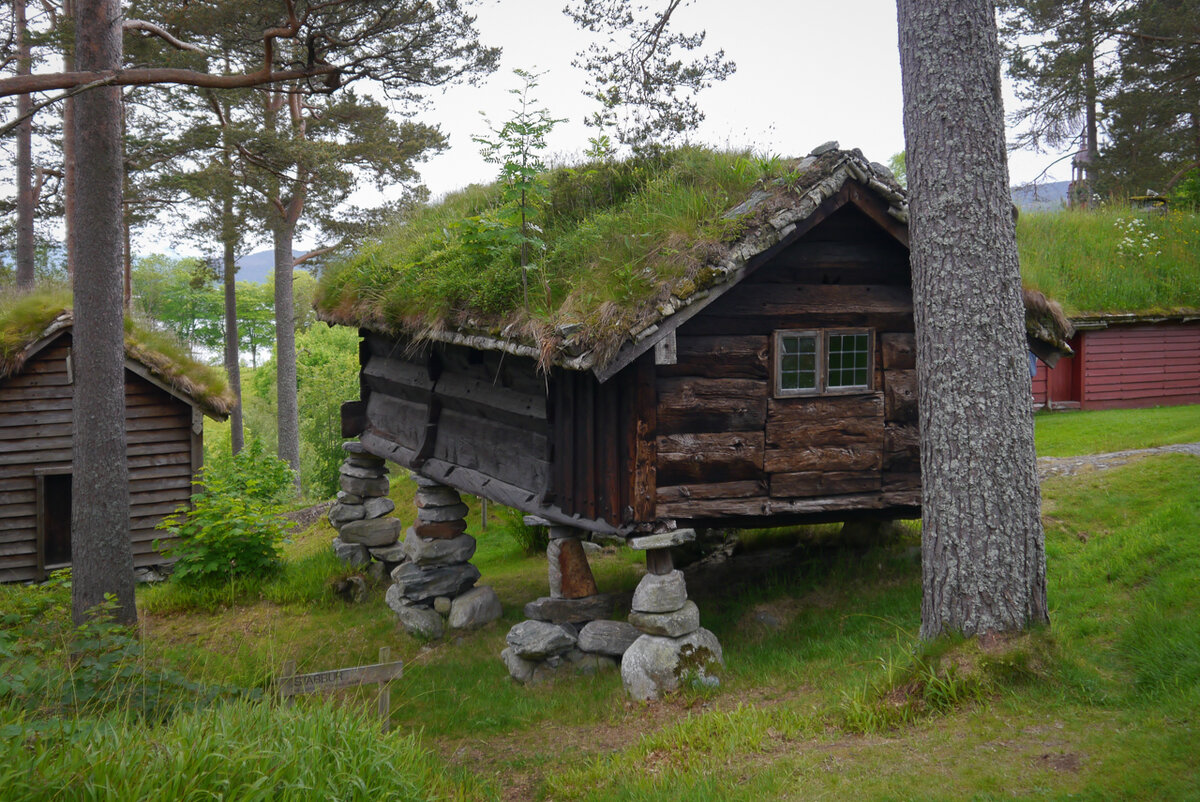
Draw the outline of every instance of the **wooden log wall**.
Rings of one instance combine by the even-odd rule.
[[[919,501],[919,463],[912,305],[907,250],[854,207],[846,205],[676,331],[676,364],[657,366],[657,517],[698,521],[827,518],[841,510],[910,511]],[[864,393],[774,398],[772,371],[774,331],[869,327],[874,334],[872,391]]]
[[[68,363],[71,336],[66,333],[27,363],[22,372],[0,383],[0,581],[37,580],[42,574],[38,545],[37,473],[71,474],[72,391]],[[135,566],[154,565],[164,560],[152,547],[155,539],[166,540],[166,533],[154,529],[160,519],[190,500],[193,471],[199,460],[199,437],[192,432],[192,407],[127,369],[126,378],[127,459],[130,475],[131,509],[130,524]],[[87,479],[83,477],[72,477],[73,484]]]

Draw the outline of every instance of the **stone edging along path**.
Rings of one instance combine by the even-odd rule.
[[[1042,457],[1037,460],[1039,479],[1044,479],[1055,476],[1073,475],[1083,470],[1101,470],[1125,464],[1133,459],[1147,455],[1165,453],[1182,453],[1200,457],[1200,442],[1195,442],[1098,454],[1067,457]]]

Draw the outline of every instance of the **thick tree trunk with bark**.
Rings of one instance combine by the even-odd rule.
[[[72,494],[72,565],[73,617],[79,622],[111,592],[119,601],[118,619],[127,623],[136,620],[132,551],[129,530],[129,491],[125,427],[121,193],[122,185],[121,96],[118,87],[102,87],[79,95],[74,101],[77,145],[88,155],[75,164],[78,190],[73,246],[78,257],[73,284],[75,321],[72,359],[74,370],[74,420]],[[81,5],[76,16],[76,58],[82,70],[118,69],[122,52],[120,0],[96,0]]]
[[[68,277],[73,280],[76,260],[75,237],[77,185],[76,170],[76,118],[74,97],[70,97],[63,101],[63,138],[62,145],[63,163],[64,223],[67,245],[66,266]],[[68,41],[63,57],[64,70],[73,71],[77,63],[74,45]],[[68,19],[75,19],[76,9],[76,0],[63,0],[63,15]]]
[[[922,637],[930,638],[949,631],[972,635],[1021,629],[1047,621],[1044,544],[1034,450],[1031,390],[1024,331],[1020,279],[1007,170],[997,35],[993,4],[985,0],[898,0],[910,209],[910,227],[917,340],[923,498],[923,572]]]
[[[16,277],[18,288],[26,291],[33,288],[35,251],[34,244],[34,212],[35,202],[33,184],[31,98],[29,94],[21,94],[17,100],[17,113],[23,119],[17,129],[17,208]],[[18,48],[17,75],[29,75],[31,70],[30,50],[27,39],[25,0],[13,0],[14,24]]]
[[[298,489],[300,468],[297,385],[295,346],[295,321],[293,287],[293,251],[294,223],[283,220],[277,222],[273,229],[274,248],[276,349],[275,356],[277,375],[278,456],[289,463],[295,472]]]
[[[236,399],[230,418],[231,424],[231,447],[234,454],[239,453],[244,446],[244,436],[242,412],[242,399],[240,381],[240,360],[239,337],[236,303],[236,270],[235,243],[236,233],[231,230],[234,225],[231,194],[224,201],[222,229],[223,237],[223,276],[225,331],[224,342],[224,361],[230,387]]]

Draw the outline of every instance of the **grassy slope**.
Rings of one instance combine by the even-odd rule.
[[[372,661],[385,644],[407,667],[393,689],[394,722],[402,732],[421,732],[422,741],[468,780],[448,791],[434,763],[418,762],[417,775],[431,777],[428,796],[462,793],[471,798],[637,799],[890,798],[1189,798],[1200,778],[1194,756],[1200,749],[1200,610],[1194,587],[1200,568],[1200,460],[1166,455],[1108,471],[1049,481],[1044,489],[1053,630],[1036,638],[1036,678],[1002,682],[985,704],[960,704],[947,714],[923,717],[914,725],[859,736],[846,727],[848,708],[868,687],[908,664],[919,619],[920,575],[914,540],[865,553],[808,547],[796,550],[784,574],[767,581],[694,589],[706,624],[721,638],[730,665],[714,695],[687,694],[648,707],[627,702],[616,674],[564,678],[549,686],[524,688],[511,683],[496,656],[524,601],[544,593],[545,562],[525,556],[493,523],[474,560],[504,602],[504,618],[490,628],[426,646],[397,630],[376,596],[369,604],[350,606],[310,587],[342,572],[325,558],[329,529],[315,530],[289,547],[309,586],[293,579],[294,595],[271,590],[275,601],[246,599],[218,613],[175,612],[155,593],[143,594],[145,639],[151,660],[183,667],[195,678],[262,686],[288,657],[310,671]],[[637,556],[622,549],[592,561],[604,590],[629,590],[640,574]],[[393,490],[402,519],[412,519],[412,484],[401,479]],[[343,695],[355,710],[370,709],[370,691]],[[368,778],[379,769],[372,758],[353,767]],[[480,532],[478,504],[472,504],[471,532]]]
[[[1030,213],[1022,215],[1016,228],[1024,283],[1060,302],[1069,315],[1106,312],[1159,313],[1183,309],[1200,310],[1200,214],[1174,211],[1166,215],[1150,215],[1125,208],[1109,208],[1085,212]],[[1139,221],[1143,231],[1157,238],[1151,241],[1144,234],[1128,234],[1131,219]]]

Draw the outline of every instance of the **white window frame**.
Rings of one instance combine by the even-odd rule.
[[[780,398],[862,394],[874,391],[874,365],[875,329],[865,328],[793,329],[775,330],[772,339],[773,360],[772,384],[774,397]],[[864,385],[829,386],[829,339],[831,335],[857,335],[866,334],[868,338],[867,351],[867,379]],[[784,337],[812,337],[815,342],[816,386],[812,388],[785,389],[781,387],[784,350],[782,342]]]

